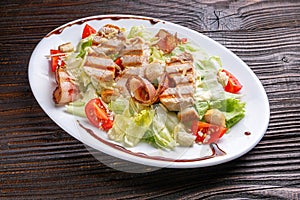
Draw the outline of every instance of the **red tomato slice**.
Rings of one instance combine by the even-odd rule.
[[[243,87],[236,77],[233,75],[228,71],[224,69],[220,70],[225,73],[228,77],[228,82],[226,86],[224,87],[225,91],[232,93],[238,93],[242,88]]]
[[[208,144],[215,142],[225,134],[227,130],[227,128],[215,125],[200,121],[194,121],[192,125],[192,132],[196,137],[195,141],[199,143]]]
[[[187,38],[182,38],[181,41],[182,44],[186,44],[187,42]]]
[[[123,67],[121,57],[118,57],[114,62],[122,69],[123,69]]]
[[[52,72],[55,72],[58,66],[61,65],[59,66],[64,66],[64,63],[60,57],[61,56],[51,56],[51,66]],[[60,50],[50,49],[50,55],[52,55],[61,54],[62,52]]]
[[[104,131],[108,131],[113,125],[113,118],[112,114],[104,104],[99,98],[93,98],[95,99],[91,99],[86,105],[85,108],[85,112],[88,119],[93,125],[104,130]]]
[[[96,32],[96,30],[90,26],[91,25],[86,24],[83,30],[82,36],[82,40],[83,39],[91,35],[91,34],[95,34]]]

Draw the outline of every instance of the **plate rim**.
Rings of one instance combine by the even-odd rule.
[[[30,87],[35,98],[38,103],[45,113],[62,129],[70,135],[78,140],[84,144],[89,146],[97,150],[101,151],[117,158],[140,164],[157,167],[174,168],[189,168],[204,167],[216,165],[223,163],[225,163],[240,157],[252,150],[261,140],[265,134],[269,124],[270,116],[270,110],[269,101],[265,90],[261,82],[256,75],[252,70],[245,62],[229,49],[225,46],[200,32],[194,30],[178,24],[171,22],[155,18],[143,16],[133,15],[115,14],[110,15],[96,15],[80,18],[66,23],[54,29],[44,36],[39,42],[34,49],[31,55],[28,66],[28,76]],[[87,141],[82,141],[82,139],[69,132],[61,123],[56,121],[53,117],[49,115],[47,111],[37,98],[32,86],[32,69],[33,57],[37,54],[37,50],[42,41],[46,38],[50,37],[59,30],[61,30],[61,33],[67,28],[76,24],[80,22],[79,26],[86,22],[95,20],[100,21],[112,17],[116,17],[120,18],[119,20],[133,19],[136,20],[153,20],[155,24],[161,22],[173,26],[182,28],[188,31],[191,31],[207,40],[216,44],[236,59],[243,63],[246,67],[245,69],[251,74],[260,90],[264,100],[264,106],[267,112],[266,114],[268,117],[266,122],[261,129],[262,133],[261,133],[259,138],[248,147],[247,150],[234,155],[235,156],[226,157],[222,159],[214,159],[214,163],[208,162],[198,161],[194,162],[186,163],[163,162],[155,160],[155,162],[149,161],[149,159],[136,159],[136,156],[128,155],[125,156],[126,158],[119,152],[112,149],[113,153],[101,150],[97,147],[91,143],[87,144]]]

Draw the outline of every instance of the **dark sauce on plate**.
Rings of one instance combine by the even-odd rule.
[[[49,33],[45,36],[45,38],[49,37],[52,35],[61,34],[65,28],[70,27],[74,25],[80,25],[88,21],[97,20],[111,19],[111,20],[115,21],[123,19],[130,19],[145,20],[149,21],[152,25],[154,25],[162,21],[160,21],[160,20],[148,18],[129,16],[101,16],[97,17],[94,17],[81,20],[76,21],[72,23],[70,23],[60,28],[54,30]]]
[[[248,136],[252,134],[250,133],[252,132],[246,131],[245,130],[244,135]]]
[[[90,129],[84,126],[77,120],[78,123],[81,128],[82,128],[88,133],[96,139],[102,143],[108,146],[121,151],[138,157],[143,158],[154,160],[162,161],[175,162],[193,162],[205,160],[220,156],[222,156],[226,155],[226,152],[219,148],[219,146],[215,143],[210,144],[210,148],[212,152],[212,154],[210,155],[197,158],[189,159],[174,159],[157,156],[150,156],[146,154],[139,152],[133,152],[121,146],[110,142],[103,139],[97,135]]]

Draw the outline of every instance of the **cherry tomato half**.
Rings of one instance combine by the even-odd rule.
[[[96,30],[90,26],[91,25],[86,24],[83,30],[82,36],[82,40],[83,39],[91,35],[91,34],[95,34],[96,32]]]
[[[228,77],[228,82],[226,86],[224,88],[225,91],[232,93],[238,93],[242,88],[243,87],[236,77],[233,75],[228,71],[224,69],[220,70],[225,73]]]
[[[113,117],[111,112],[105,105],[102,101],[102,100],[98,98],[93,98],[95,99],[91,99],[86,105],[85,108],[85,112],[88,119],[93,125],[104,130],[104,131],[108,131],[113,125]]]
[[[196,137],[195,141],[199,143],[208,144],[215,142],[225,134],[227,130],[227,128],[215,125],[200,121],[194,121],[192,125],[192,132]]]
[[[115,64],[117,64],[121,69],[125,69],[124,68],[122,64],[122,60],[121,57],[117,57],[119,58],[116,58],[115,62],[114,60]]]
[[[60,56],[57,55],[57,56],[54,55],[58,54],[62,54],[61,56],[63,56],[63,55],[61,51],[60,50],[50,49],[51,61],[51,68],[52,72],[55,72],[57,68],[57,67],[62,66],[64,66],[64,63]]]

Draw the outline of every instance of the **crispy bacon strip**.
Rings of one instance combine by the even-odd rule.
[[[147,79],[137,76],[133,76],[128,79],[126,83],[126,86],[131,96],[132,97],[137,101],[145,105],[151,105],[156,102],[158,101],[160,95],[165,91],[168,86],[168,78],[166,74],[165,74],[162,79],[161,83],[159,84],[157,89],[153,86],[151,82],[150,83]]]
[[[126,83],[126,86],[129,91],[130,95],[137,101],[143,104],[145,104],[149,105],[156,101],[158,99],[155,99],[156,91],[154,86],[146,79],[142,78],[138,76],[131,76]]]
[[[166,54],[172,52],[173,49],[178,45],[179,41],[177,37],[177,34],[173,35],[171,34],[167,31],[163,29],[160,29],[156,36],[159,40],[158,41],[156,44],[156,46]]]

